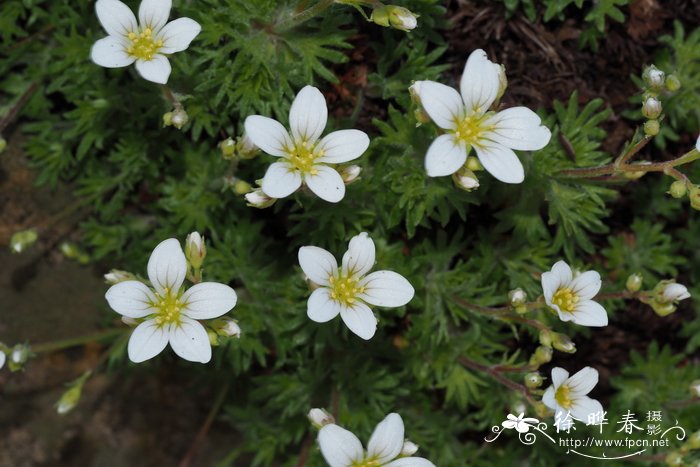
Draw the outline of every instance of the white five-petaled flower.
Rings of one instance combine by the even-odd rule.
[[[531,424],[535,424],[539,422],[539,420],[534,418],[525,418],[524,413],[520,413],[517,417],[512,414],[507,414],[507,420],[503,421],[502,426],[507,429],[515,429],[520,433],[527,433],[532,425]]]
[[[305,246],[300,249],[298,255],[301,268],[308,278],[320,287],[313,291],[308,301],[307,314],[311,320],[321,323],[329,321],[339,315],[350,330],[361,338],[368,340],[376,333],[377,319],[367,304],[385,307],[399,307],[409,302],[414,297],[414,289],[404,277],[394,272],[382,270],[367,274],[375,263],[375,244],[364,231],[350,240],[348,250],[343,257],[340,269],[336,260],[330,252],[316,246]]]
[[[542,273],[541,280],[546,304],[557,312],[561,321],[571,321],[579,325],[595,327],[606,326],[608,322],[607,312],[603,307],[591,299],[599,292],[601,285],[601,279],[599,273],[595,271],[589,271],[579,274],[575,278],[569,265],[563,261],[558,261],[549,272]]]
[[[568,412],[574,419],[588,421],[589,415],[603,412],[603,408],[599,401],[590,398],[586,395],[593,389],[598,382],[598,371],[591,367],[586,367],[570,377],[568,372],[562,368],[556,366],[552,371],[552,385],[544,393],[542,401],[545,405],[555,411],[555,418],[562,420]]]
[[[413,88],[418,94],[422,106],[436,125],[445,130],[445,134],[438,136],[428,149],[425,160],[426,173],[432,177],[451,175],[462,167],[470,151],[473,147],[482,165],[493,176],[504,183],[521,183],[524,179],[524,168],[513,150],[538,150],[547,145],[551,137],[551,130],[541,125],[541,119],[531,110],[525,107],[514,107],[498,112],[488,111],[499,95],[501,66],[489,61],[484,50],[478,49],[471,53],[465,66],[460,85],[461,94],[451,87],[432,81],[419,81]]]
[[[135,62],[136,69],[143,78],[156,83],[165,84],[171,72],[171,67],[167,55],[187,49],[191,41],[199,34],[201,27],[197,22],[189,18],[180,18],[168,23],[172,0],[142,0],[138,13],[139,18],[138,22],[130,8],[119,0],[97,0],[96,5],[96,12],[99,20],[105,30],[109,35],[94,44],[91,51],[91,59],[98,65],[109,68],[118,68],[128,66]]]
[[[176,239],[169,239],[162,242],[154,249],[149,260],[147,270],[153,290],[140,281],[131,280],[117,283],[107,291],[106,298],[111,308],[121,315],[131,318],[144,320],[133,331],[128,344],[128,354],[130,359],[137,363],[145,361],[159,354],[169,343],[177,355],[188,361],[207,363],[211,358],[212,351],[207,331],[197,320],[204,320],[218,317],[226,313],[235,306],[237,299],[235,291],[227,285],[213,282],[201,282],[183,292],[182,287],[187,271],[187,262],[180,244]]]
[[[248,116],[245,121],[246,134],[256,146],[266,153],[282,159],[270,165],[263,179],[262,190],[267,196],[274,198],[285,198],[300,188],[303,182],[314,193],[322,199],[329,202],[339,202],[345,195],[345,184],[340,174],[330,165],[348,162],[361,156],[369,146],[369,137],[363,132],[355,129],[335,131],[318,140],[326,127],[328,112],[325,99],[319,90],[312,86],[306,86],[297,95],[290,109],[289,120],[291,134],[276,120],[258,115]]]
[[[351,432],[335,424],[327,424],[320,429],[318,439],[322,455],[330,467],[434,467],[433,463],[426,459],[418,457],[398,457],[402,452],[404,445],[404,424],[399,414],[391,413],[381,422],[376,427],[369,441],[366,453],[359,439]]]

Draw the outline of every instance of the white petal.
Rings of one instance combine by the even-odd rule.
[[[279,157],[288,157],[288,149],[293,147],[291,139],[286,129],[276,120],[258,115],[254,115],[246,118],[244,126],[247,137],[253,142],[253,144],[268,154]]]
[[[103,27],[109,35],[118,36],[118,37],[125,36],[130,32],[137,32],[138,26],[135,16],[129,7],[120,1],[116,0],[97,0],[95,7],[98,18]]]
[[[300,172],[292,167],[286,162],[277,162],[270,165],[263,178],[262,187],[262,191],[268,196],[274,198],[283,198],[289,196],[301,187],[302,180]]]
[[[559,278],[553,272],[547,271],[542,273],[541,278],[541,282],[546,303],[551,306],[551,299],[554,294],[560,286]]]
[[[695,149],[698,151],[700,151],[700,136],[698,136],[698,138],[696,142]]]
[[[159,354],[166,346],[168,342],[168,334],[163,327],[158,326],[154,320],[148,320],[138,325],[131,334],[128,344],[128,355],[130,360],[136,363],[140,363],[150,359]]]
[[[374,336],[377,326],[377,320],[374,314],[368,306],[362,303],[356,302],[350,307],[346,306],[342,306],[340,314],[343,321],[350,330],[355,334],[365,340],[368,340]]]
[[[150,289],[144,284],[138,281],[131,280],[118,283],[110,287],[104,296],[112,309],[121,315],[132,318],[141,318],[153,313],[155,310],[152,305],[156,300],[156,298]]]
[[[355,462],[361,461],[365,455],[360,441],[353,433],[334,424],[330,424],[322,427],[319,432],[318,439],[321,452],[324,458],[330,467],[349,467]]]
[[[139,19],[139,23],[142,29],[149,27],[154,32],[159,31],[166,23],[170,14],[171,4],[171,0],[142,0],[138,11]]]
[[[464,105],[459,94],[454,88],[432,81],[422,81],[421,83],[419,96],[423,107],[435,124],[441,128],[446,129],[455,129],[458,121],[464,117]]]
[[[230,287],[224,284],[212,282],[203,282],[193,286],[182,295],[181,300],[185,305],[182,312],[194,319],[209,319],[218,317],[228,312],[236,305],[237,297],[236,292]]]
[[[206,363],[210,361],[212,353],[211,346],[206,330],[199,322],[185,316],[181,316],[181,321],[179,325],[171,325],[170,338],[170,344],[176,354],[186,360],[194,362]]]
[[[580,300],[588,300],[594,297],[599,291],[602,284],[599,272],[594,271],[588,271],[579,275],[573,279],[570,285],[571,289],[576,293]]]
[[[435,467],[435,464],[426,459],[417,457],[408,457],[404,458],[397,459],[384,465],[384,467]]]
[[[555,410],[557,407],[556,401],[554,397],[555,391],[554,386],[549,386],[545,391],[542,398],[542,403],[546,406],[553,410]]]
[[[551,138],[551,131],[547,128],[540,125],[541,120],[537,114],[531,110],[525,107],[513,107],[497,113],[483,122],[483,125],[487,127],[493,126],[495,128],[487,133],[484,137],[510,149],[521,150],[537,150],[541,149],[547,145]]]
[[[551,372],[552,378],[552,382],[555,388],[559,388],[569,377],[569,373],[565,369],[558,367],[554,367]]]
[[[171,72],[171,66],[168,59],[163,55],[157,54],[150,60],[136,60],[136,68],[140,75],[146,80],[160,84],[166,84]]]
[[[315,290],[308,299],[307,310],[307,315],[313,322],[324,323],[333,319],[340,313],[341,305],[330,297],[330,289],[322,287]]]
[[[149,260],[147,269],[149,278],[153,286],[160,295],[165,295],[165,289],[169,289],[170,292],[176,293],[184,281],[187,270],[187,261],[178,240],[171,238],[160,243],[153,251]]]
[[[571,269],[567,263],[561,260],[552,266],[551,273],[550,287],[552,296],[560,288],[565,287],[569,287],[572,281],[573,274]]]
[[[598,382],[599,376],[598,371],[591,367],[585,367],[569,378],[566,384],[571,391],[574,398],[587,395],[596,385]]]
[[[355,236],[349,241],[348,249],[342,258],[342,269],[345,274],[361,277],[371,270],[375,262],[376,251],[374,242],[365,231]]]
[[[195,21],[189,18],[179,18],[169,23],[158,33],[158,37],[163,40],[163,46],[159,51],[160,53],[169,54],[182,51],[188,48],[191,42],[201,31],[201,25]]]
[[[328,166],[322,165],[314,165],[313,170],[317,173],[313,174],[305,174],[304,178],[304,182],[312,192],[322,199],[328,202],[336,203],[343,199],[345,192],[345,184],[339,173],[334,169]]]
[[[456,140],[452,134],[444,134],[435,139],[428,149],[425,160],[425,168],[428,176],[434,177],[450,175],[460,169],[465,162],[467,157],[467,151],[466,147]]]
[[[594,327],[602,327],[608,325],[608,318],[606,310],[601,305],[596,302],[591,300],[583,301],[578,303],[573,313],[570,313],[572,322],[580,325]]]
[[[328,111],[325,99],[321,92],[315,87],[307,85],[299,92],[291,106],[289,118],[291,132],[295,142],[299,142],[306,141],[313,144],[322,134],[327,122]]]
[[[589,415],[600,413],[602,414],[604,410],[601,403],[597,400],[587,397],[583,397],[575,400],[570,408],[571,416],[576,419],[587,423]]]
[[[6,361],[6,354],[2,351],[0,351],[0,369],[2,369]]]
[[[500,85],[498,66],[489,60],[485,52],[481,49],[477,49],[471,53],[466,63],[460,84],[460,91],[468,113],[483,114],[489,109],[497,96]]]
[[[368,457],[377,457],[377,461],[382,465],[398,456],[402,449],[404,441],[404,424],[399,414],[391,413],[381,422],[376,427],[368,443]]]
[[[91,60],[98,65],[109,68],[118,68],[128,66],[134,62],[135,58],[126,53],[126,49],[122,39],[115,36],[108,36],[95,42],[91,50]]]
[[[358,130],[351,129],[349,130],[342,130],[333,132],[325,136],[319,143],[317,151],[323,150],[323,156],[316,159],[316,162],[322,162],[335,164],[347,162],[358,158],[367,150],[370,140],[366,133]]]
[[[404,277],[397,273],[390,271],[377,271],[368,275],[361,281],[359,285],[364,286],[365,290],[360,296],[361,299],[373,305],[387,307],[398,307],[407,304],[413,297],[415,292],[413,287]]]
[[[488,172],[497,179],[505,183],[518,184],[524,180],[524,169],[521,162],[512,150],[502,145],[491,142],[481,142],[474,146],[481,163]]]
[[[330,285],[329,278],[336,275],[338,268],[337,262],[334,256],[329,252],[324,249],[314,246],[304,246],[299,249],[298,255],[299,263],[304,273],[310,280],[319,285],[325,286]]]

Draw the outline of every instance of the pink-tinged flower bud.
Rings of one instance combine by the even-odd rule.
[[[206,246],[203,237],[197,232],[192,232],[187,236],[185,244],[185,254],[188,261],[189,261],[193,268],[200,269],[206,256]]]
[[[362,170],[360,166],[355,165],[351,165],[344,168],[339,172],[345,184],[348,185],[354,182],[358,179],[360,174]]]
[[[241,329],[238,324],[236,320],[229,318],[221,318],[219,326],[217,330],[218,334],[223,336],[236,338],[240,338],[241,334]]]
[[[333,416],[324,409],[316,408],[312,408],[309,412],[307,416],[309,420],[315,427],[319,429],[325,425],[334,424],[335,420]]]
[[[661,114],[663,109],[661,102],[657,99],[653,97],[648,97],[644,102],[642,108],[642,113],[646,119],[657,119]]]
[[[687,289],[684,285],[676,283],[668,283],[663,290],[663,299],[667,302],[674,302],[689,298],[691,296]]]
[[[272,198],[268,196],[260,189],[258,189],[246,194],[245,198],[249,206],[261,209],[266,208],[270,206],[276,202],[277,198]]]

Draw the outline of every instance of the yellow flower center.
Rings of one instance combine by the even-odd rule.
[[[152,60],[154,55],[163,47],[164,43],[162,39],[154,40],[152,28],[146,28],[139,32],[129,32],[127,36],[131,43],[126,50],[128,54],[139,59],[147,61]]]
[[[483,123],[490,114],[485,114],[481,115],[480,109],[476,109],[474,113],[461,119],[455,119],[456,129],[454,130],[456,139],[463,141],[463,142],[472,146],[477,145],[484,133],[493,129],[493,126],[487,126]]]
[[[579,297],[569,288],[560,288],[555,293],[552,298],[552,303],[558,306],[561,311],[572,313],[575,311],[575,307],[579,300]]]
[[[350,465],[353,467],[381,467],[381,465],[377,459],[373,457],[374,458],[364,459],[360,461],[355,461]]]
[[[179,324],[181,320],[181,311],[184,305],[179,299],[180,298],[177,293],[173,293],[168,289],[166,288],[163,295],[156,293],[157,300],[152,305],[157,310],[155,320],[157,325],[161,327],[170,324]]]
[[[331,276],[329,280],[330,282],[331,293],[330,294],[331,298],[345,305],[352,305],[357,299],[357,295],[363,293],[366,288],[358,286],[358,280],[351,276],[343,276],[335,277]]]
[[[572,405],[572,401],[570,397],[570,388],[566,385],[562,385],[555,391],[555,399],[558,404],[562,407],[568,410]]]
[[[309,144],[308,141],[301,141],[296,143],[294,147],[287,150],[289,154],[289,162],[295,169],[308,174],[315,175],[319,172],[313,168],[314,162],[317,158],[323,156],[324,152],[323,150],[315,150],[315,143]]]

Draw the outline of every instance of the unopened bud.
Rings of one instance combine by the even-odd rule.
[[[183,127],[188,123],[189,119],[188,115],[184,109],[178,109],[172,112],[171,118],[171,122],[172,126],[173,126],[179,130]]]
[[[313,408],[308,412],[307,416],[309,420],[313,426],[319,429],[326,425],[332,424],[336,423],[334,417],[324,409],[317,408]]]
[[[645,82],[648,86],[654,90],[659,90],[664,86],[665,73],[657,68],[653,65],[651,65],[644,71],[642,76]]]
[[[243,136],[238,138],[237,144],[237,148],[238,154],[242,159],[249,159],[254,158],[257,154],[259,149],[248,136],[249,135],[245,134]]]
[[[657,119],[661,114],[663,109],[661,102],[657,99],[653,97],[648,97],[644,102],[642,108],[642,113],[646,119]]]
[[[414,81],[408,89],[411,99],[414,103],[418,105],[422,105],[420,94],[422,87],[423,81]]]
[[[643,277],[639,274],[635,273],[630,275],[627,279],[626,284],[626,289],[631,292],[636,292],[640,290],[643,282]]]
[[[533,389],[540,387],[543,383],[543,378],[540,373],[536,372],[532,372],[525,375],[524,380],[526,387]]]
[[[507,88],[508,84],[505,67],[505,66],[501,64],[499,65],[495,65],[499,67],[498,73],[499,83],[499,88],[496,97],[495,102],[499,102],[500,99],[504,94]]]
[[[240,338],[241,334],[241,330],[236,320],[226,317],[220,319],[217,324],[216,330],[219,335],[227,337]]]
[[[68,242],[62,242],[59,248],[62,254],[67,258],[71,259],[75,259],[79,256],[80,252],[78,248],[74,243]]]
[[[126,271],[119,270],[113,269],[108,273],[104,275],[105,283],[112,285],[125,281],[136,280],[136,276]]]
[[[268,196],[260,189],[258,189],[246,194],[245,198],[249,206],[261,209],[266,208],[270,206],[276,202],[277,198],[272,198]]]
[[[16,232],[12,235],[10,241],[10,250],[14,253],[20,253],[24,251],[36,242],[38,238],[38,232],[34,229],[30,229],[22,231]]]
[[[185,256],[194,269],[200,269],[206,256],[206,246],[204,240],[200,234],[196,231],[189,234],[186,239],[185,246]]]
[[[530,365],[538,367],[551,361],[553,352],[551,347],[543,346],[538,346],[530,359]]]
[[[3,368],[6,361],[6,355],[4,351],[0,350],[0,369],[2,369]]]
[[[480,186],[479,181],[476,175],[470,170],[464,167],[463,167],[453,174],[452,173],[452,178],[454,183],[458,188],[463,190],[469,192],[476,190]]]
[[[527,293],[520,288],[517,288],[509,291],[508,296],[510,304],[515,307],[520,306],[526,303],[527,299]]]
[[[666,285],[663,289],[662,295],[663,301],[668,302],[675,302],[689,298],[691,296],[687,289],[684,285],[673,282]]]
[[[223,158],[229,160],[235,158],[236,148],[236,143],[233,139],[229,137],[218,144],[219,148],[221,152]]]
[[[692,397],[696,398],[700,398],[700,379],[696,380],[695,380],[690,384],[689,389]]]
[[[644,124],[643,128],[645,135],[650,136],[655,136],[659,133],[660,129],[660,125],[658,121],[659,120],[647,120]]]
[[[72,383],[67,391],[66,390],[56,404],[56,409],[58,414],[62,415],[67,413],[76,407],[81,397],[82,389],[85,382],[91,374],[91,371],[86,371],[82,376]]]
[[[394,5],[383,5],[375,7],[369,20],[377,24],[386,27],[392,27],[399,30],[408,31],[415,29],[417,25],[417,15],[416,15],[406,8]]]
[[[671,303],[661,303],[654,301],[651,304],[652,308],[659,316],[664,317],[669,315],[675,312],[677,308],[675,304]]]
[[[552,344],[555,349],[567,353],[576,353],[576,348],[575,344],[567,335],[559,333],[552,333]]]
[[[211,346],[214,347],[219,346],[219,339],[218,334],[214,331],[210,329],[207,329],[207,335]]]
[[[544,330],[541,330],[538,337],[539,337],[539,341],[541,345],[547,347],[551,347],[552,345],[552,331],[551,331],[547,329],[542,329]]]
[[[681,198],[685,196],[687,192],[687,187],[686,182],[679,180],[675,180],[671,185],[668,192],[672,197],[677,199]]]
[[[104,109],[108,107],[109,105],[109,101],[103,98],[96,98],[98,99],[94,99],[91,103],[93,108],[98,109]]]
[[[681,83],[679,79],[676,75],[672,74],[671,74],[669,75],[668,75],[665,81],[665,85],[667,90],[671,92],[675,92],[679,90],[681,87]]]
[[[407,439],[405,439],[403,444],[402,449],[399,455],[401,457],[409,457],[416,453],[418,451],[419,447],[418,445],[414,443]]]
[[[700,431],[696,431],[690,435],[687,440],[685,445],[688,449],[693,450],[700,449]]]
[[[340,172],[341,177],[346,185],[350,184],[357,180],[362,170],[360,166],[355,165],[351,165],[343,168]]]
[[[0,155],[5,150],[7,146],[7,142],[4,138],[0,136]]]
[[[23,368],[30,355],[30,350],[28,345],[22,344],[17,344],[11,349],[9,354],[9,358],[7,362],[9,369],[13,372],[17,371]]]
[[[690,202],[691,208],[696,210],[700,210],[700,186],[696,185],[691,185],[688,189],[688,197]]]
[[[236,180],[233,184],[233,192],[239,195],[244,195],[248,193],[252,190],[252,186],[248,183],[242,180]]]
[[[470,155],[467,159],[466,164],[465,163],[466,168],[474,172],[484,170],[484,168],[480,162],[477,157],[471,156]]]
[[[537,417],[541,419],[545,418],[549,415],[550,411],[550,410],[544,403],[540,402],[536,402],[534,405],[534,410]]]

